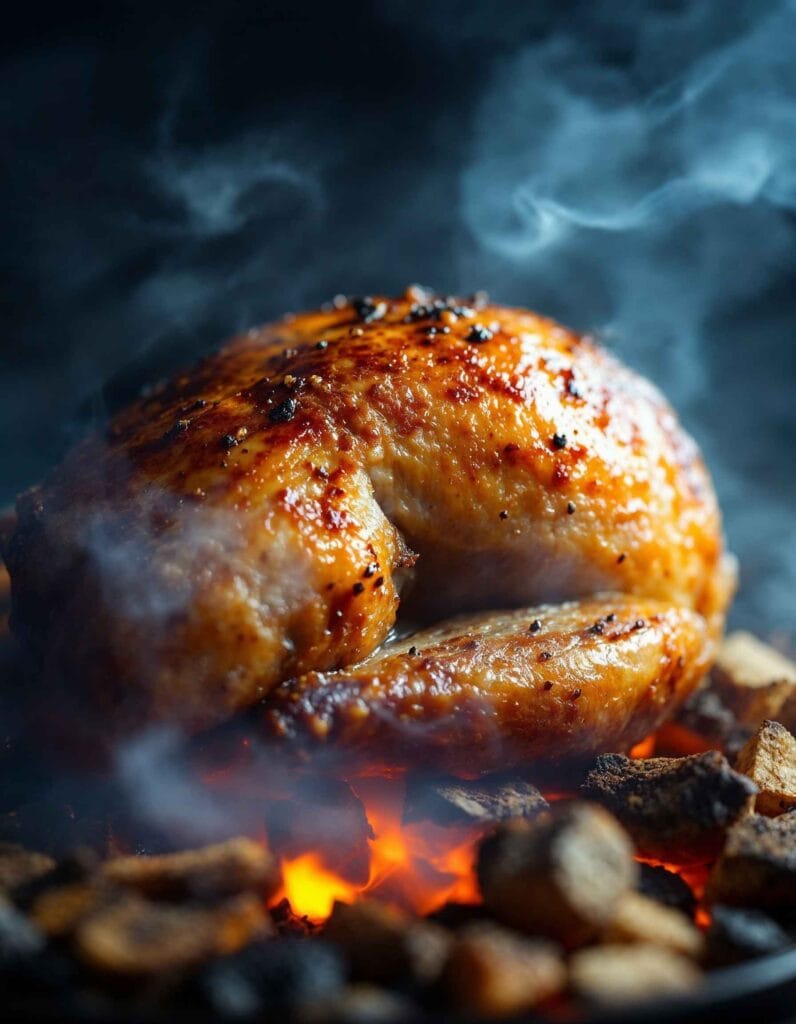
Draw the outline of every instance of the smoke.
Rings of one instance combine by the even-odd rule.
[[[633,37],[631,53],[621,61],[606,59],[607,27],[614,4],[592,5],[594,35],[557,32],[518,50],[499,65],[476,108],[470,157],[461,175],[462,218],[478,246],[466,269],[503,298],[505,293],[597,333],[629,363],[652,377],[672,400],[702,444],[717,481],[731,544],[741,558],[742,588],[735,619],[767,634],[792,631],[796,605],[796,529],[793,475],[767,445],[780,453],[796,439],[796,418],[790,398],[794,365],[788,342],[794,310],[775,291],[792,284],[796,265],[796,8],[793,4],[652,6],[625,19],[620,28]],[[773,380],[783,372],[790,384]]]

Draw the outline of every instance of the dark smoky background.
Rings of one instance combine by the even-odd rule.
[[[3,503],[41,475],[69,442],[137,388],[252,323],[327,299],[335,293],[394,292],[412,280],[462,294],[485,288],[499,301],[530,306],[593,332],[665,390],[702,446],[717,481],[732,549],[741,557],[742,587],[733,619],[784,645],[792,645],[796,603],[796,354],[796,5],[792,3],[462,3],[447,0],[421,5],[396,0],[357,4],[138,2],[22,6],[2,32],[2,329],[0,473]]]

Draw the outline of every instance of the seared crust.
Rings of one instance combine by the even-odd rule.
[[[358,666],[332,673],[312,673],[278,688],[264,703],[260,721],[266,733],[312,755],[324,746],[367,765],[430,767],[463,775],[506,768],[528,761],[595,754],[600,751],[626,749],[652,731],[691,690],[706,668],[707,628],[700,615],[652,601],[610,595],[600,599],[459,618],[386,646]]]
[[[13,629],[120,721],[177,720],[193,728],[213,723],[256,701],[288,677],[357,663],[382,643],[395,620],[401,587],[417,552],[412,613],[426,619],[470,610],[578,598],[608,590],[652,598],[701,613],[718,633],[731,590],[714,493],[698,452],[659,393],[588,340],[531,313],[497,306],[427,305],[417,293],[294,316],[247,334],[121,413],[105,433],[85,439],[42,485],[19,499],[18,526],[6,550],[13,583]]]

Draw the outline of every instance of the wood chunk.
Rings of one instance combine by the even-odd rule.
[[[711,673],[711,685],[739,721],[755,728],[766,719],[777,719],[784,704],[796,691],[796,664],[748,632],[738,631],[728,635],[720,646],[716,661]]]
[[[8,893],[19,887],[42,877],[52,871],[55,867],[55,861],[48,855],[26,849],[18,844],[5,842],[0,842],[0,891]]]
[[[774,818],[754,814],[742,819],[730,829],[724,849],[709,878],[706,894],[709,902],[768,909],[776,916],[796,911],[796,812],[790,812]]]
[[[471,781],[450,778],[440,779],[412,779],[408,788],[403,817],[404,824],[427,819],[441,825],[469,824],[486,825],[513,818],[532,818],[548,808],[549,804],[540,791],[529,782],[521,779],[487,778]]]
[[[550,813],[532,822],[520,820],[504,823],[480,845],[477,868],[478,879],[485,904],[498,921],[522,932],[550,937],[570,948],[589,941],[605,928],[613,916],[619,897],[635,885],[638,872],[630,840],[616,820],[602,808],[583,803],[555,804]]]
[[[641,863],[637,891],[648,898],[684,914],[689,918],[693,918],[696,907],[696,898],[690,886],[680,875],[661,866]]]
[[[481,923],[468,926],[459,933],[453,944],[443,973],[442,986],[449,1003],[468,1015],[476,1017],[503,1017],[521,1013],[531,1009],[562,990],[566,982],[566,972],[559,947],[545,940],[525,938],[492,924]]]
[[[796,805],[796,740],[786,728],[779,723],[766,720],[760,727],[757,732],[740,751],[736,760],[736,769],[751,778],[759,789],[754,806],[758,813],[770,816],[776,816]]]
[[[78,927],[74,938],[76,955],[88,967],[101,973],[122,977],[146,976],[192,967],[213,957],[234,953],[252,941],[266,936],[271,928],[260,900],[253,893],[236,896],[214,907],[196,906],[178,906],[151,902],[136,894],[124,894],[121,898],[89,916]]]
[[[238,837],[227,841],[197,849],[155,856],[128,856],[115,858],[102,865],[101,874],[108,881],[137,891],[153,899],[180,900],[190,899],[213,900],[249,891],[260,893],[265,899],[276,890],[279,880],[279,872],[275,859],[263,846],[248,838]]]
[[[775,921],[760,911],[716,905],[711,908],[711,922],[707,934],[707,961],[710,966],[716,967],[733,965],[760,956],[781,951],[793,945],[793,940]]]
[[[602,804],[615,814],[634,840],[641,856],[682,864],[704,863],[714,858],[721,848],[727,828],[747,810],[749,800],[757,791],[755,785],[744,776],[732,770],[725,757],[715,750],[682,758],[655,757],[644,760],[633,760],[623,755],[609,754],[599,756],[588,773],[582,788],[583,795]]]
[[[691,959],[654,945],[637,944],[633,945],[604,945],[578,951],[571,959],[569,969],[570,986],[576,995],[590,1003],[609,1007],[644,1001],[665,995],[684,994],[696,990],[702,975]]]
[[[371,900],[359,900],[354,905],[336,901],[323,933],[325,938],[337,945],[348,959],[352,980],[382,984],[409,984],[424,987],[437,980],[445,961],[451,939],[446,930],[435,924],[413,918],[396,908]]]
[[[645,943],[661,946],[694,959],[700,958],[704,951],[704,939],[702,934],[684,914],[664,906],[636,892],[630,892],[622,896],[618,903],[616,913],[611,923],[603,934],[603,941],[610,943]]]

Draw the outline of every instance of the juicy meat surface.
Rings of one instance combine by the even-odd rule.
[[[438,300],[414,290],[399,298],[341,302],[251,331],[118,414],[107,430],[81,442],[41,485],[19,498],[17,528],[5,551],[13,583],[13,627],[69,685],[122,726],[160,719],[202,728],[260,700],[289,678],[340,669],[370,656],[395,625],[399,602],[420,623],[463,612],[587,598],[608,590],[694,612],[707,622],[702,651],[688,639],[686,656],[708,661],[733,587],[714,492],[697,450],[658,391],[591,341],[530,312],[488,304]]]
[[[334,672],[312,672],[277,688],[259,713],[266,734],[288,740],[295,749],[312,755],[323,746],[355,764],[422,767],[459,774],[505,769],[533,758],[555,759],[629,747],[655,729],[672,706],[688,694],[706,669],[706,621],[693,611],[639,598],[607,595],[603,598],[457,618],[390,644],[356,666]]]

